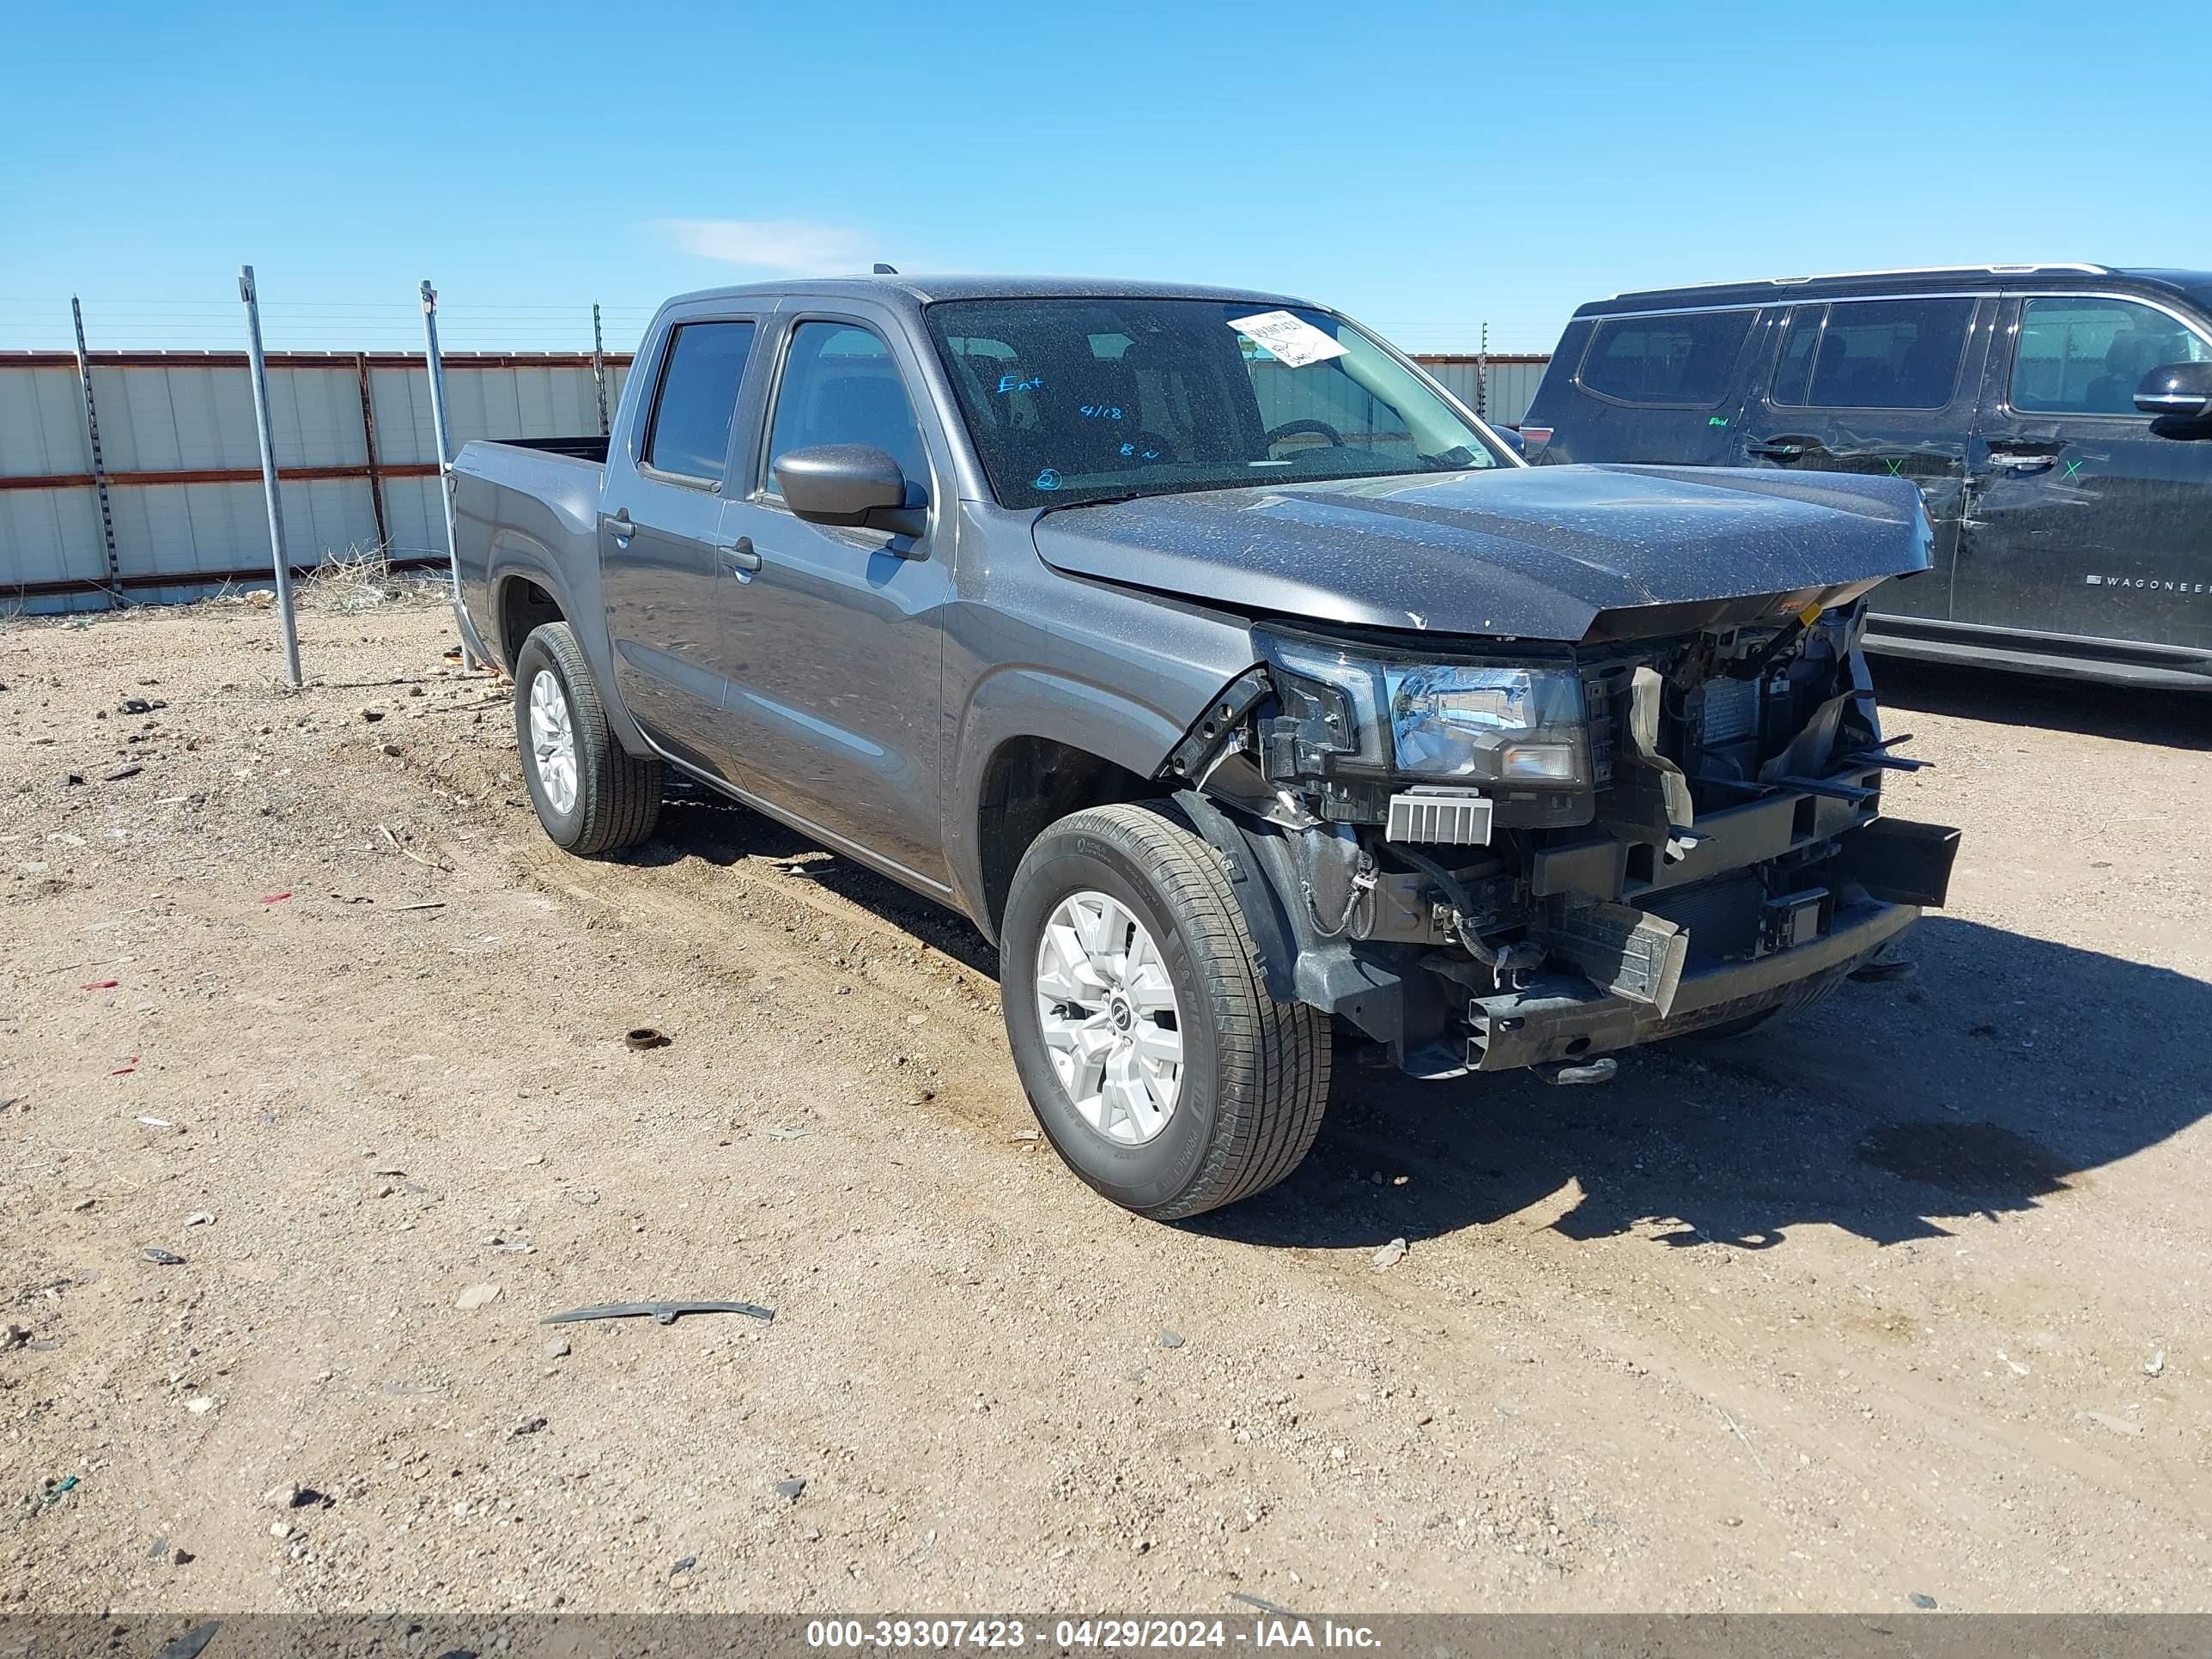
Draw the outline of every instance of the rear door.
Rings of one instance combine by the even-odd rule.
[[[1540,442],[1531,431],[1531,459],[1548,464],[1581,462],[1705,465],[1731,464],[1744,367],[1761,334],[1758,307],[1742,307],[1635,313],[1598,319],[1587,329],[1578,361],[1552,364],[1530,416],[1531,424],[1551,423]],[[1561,343],[1566,350],[1583,325],[1577,324]]]
[[[1742,464],[1799,471],[1836,471],[1908,478],[1918,485],[1936,535],[1932,572],[1887,583],[1873,598],[1874,613],[1940,619],[1951,614],[1951,585],[1965,496],[1968,443],[1978,402],[1996,299],[1969,295],[1848,299],[1796,304],[1775,323],[1781,341],[1771,374],[1748,400],[1742,418]]]
[[[739,757],[744,788],[825,836],[893,866],[918,885],[945,888],[939,774],[943,606],[953,599],[951,449],[934,422],[917,363],[895,319],[876,307],[804,308],[778,319],[777,374],[763,422],[766,441],[751,446],[720,526],[725,542],[741,549],[747,565],[727,588],[724,607],[732,679],[724,718]],[[908,501],[929,507],[921,537],[817,525],[797,518],[782,502],[769,467],[774,457],[795,448],[831,444],[866,444],[890,453],[908,480]]]
[[[717,546],[732,428],[758,328],[758,319],[720,317],[678,323],[672,331],[652,371],[655,379],[619,452],[610,455],[599,525],[603,589],[617,686],[624,705],[656,743],[688,763],[726,777],[730,758],[720,721],[726,672],[719,591],[730,580]]]
[[[1958,620],[2014,630],[2212,648],[2212,427],[2148,416],[2135,410],[2132,394],[2146,373],[2164,364],[2212,359],[2212,324],[2139,298],[2091,293],[2041,293],[2007,296],[1989,405],[1975,440],[1975,503],[1959,562],[1954,615]]]

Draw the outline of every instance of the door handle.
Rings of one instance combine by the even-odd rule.
[[[725,564],[734,574],[748,575],[763,568],[763,560],[749,537],[740,536],[733,542],[716,544]]]
[[[2005,445],[2000,441],[1992,441],[1989,446],[1989,461],[1991,465],[2014,472],[2038,471],[2051,467],[2058,461],[2058,446],[2039,448],[2016,447]]]
[[[619,509],[608,520],[610,533],[618,547],[626,547],[634,535],[636,527],[626,508]]]
[[[1755,441],[1746,444],[1746,453],[1778,460],[1792,460],[1801,458],[1807,453],[1808,446],[1802,443],[1785,441]]]

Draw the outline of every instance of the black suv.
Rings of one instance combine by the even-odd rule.
[[[1583,306],[1568,325],[1521,430],[1532,462],[1653,463],[1850,472],[1907,477],[1919,485],[1937,532],[1934,568],[1877,592],[1865,643],[1869,650],[2146,686],[2212,689],[2212,273],[2034,264],[1790,278],[1634,293]]]

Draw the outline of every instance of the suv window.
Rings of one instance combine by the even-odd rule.
[[[1775,378],[1772,399],[1777,404],[1836,409],[1942,410],[1952,402],[1975,306],[1972,298],[1855,301],[1795,307]]]
[[[803,322],[793,331],[773,414],[765,486],[770,495],[778,494],[772,469],[773,459],[793,449],[826,444],[866,444],[890,454],[908,478],[927,486],[930,477],[924,445],[897,366],[883,338],[866,327],[833,322]]]
[[[716,482],[723,476],[738,392],[756,331],[754,322],[693,323],[678,326],[672,337],[643,448],[642,463],[658,471]]]
[[[2024,301],[2010,381],[2009,404],[2021,412],[2136,415],[2132,396],[2143,377],[2160,366],[2212,359],[2212,347],[2179,321],[2148,306],[2112,299],[2058,297]]]
[[[1613,319],[1598,324],[1577,378],[1583,386],[1601,396],[1625,403],[1706,407],[1718,404],[1729,388],[1735,363],[1753,320],[1753,311],[1736,310]]]

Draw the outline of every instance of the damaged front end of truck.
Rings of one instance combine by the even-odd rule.
[[[1946,894],[1958,832],[1881,814],[1885,775],[1918,765],[1884,733],[1860,645],[1871,580],[1778,593],[1601,611],[1575,641],[1417,639],[1384,629],[1255,626],[1255,666],[1227,686],[1168,759],[1163,773],[1194,822],[1225,858],[1275,997],[1309,1003],[1372,1039],[1403,1070],[1428,1078],[1529,1067],[1555,1082],[1598,1081],[1613,1074],[1615,1051],[1678,1035],[1740,1027],[1816,999],[1849,974],[1873,976],[1875,955]]]

